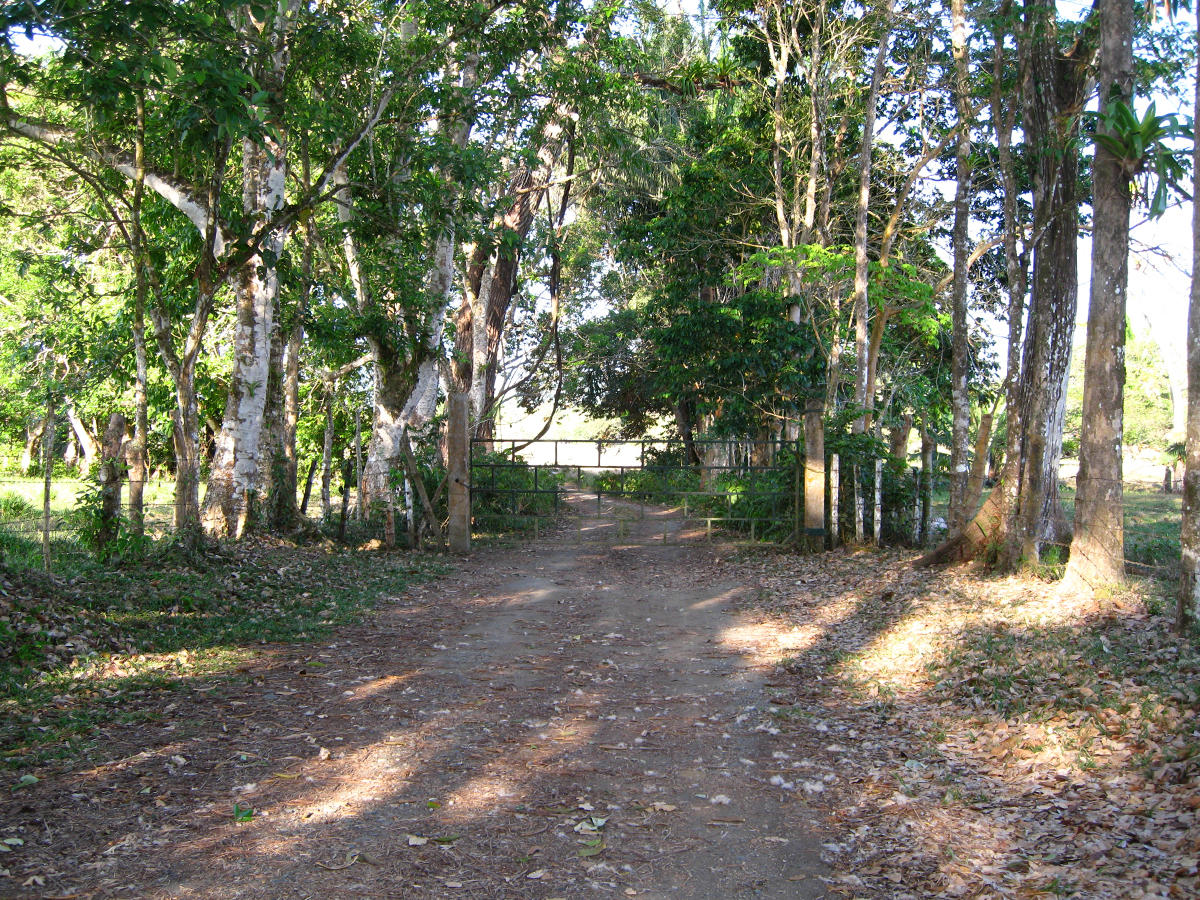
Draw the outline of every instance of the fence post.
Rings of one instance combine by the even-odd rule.
[[[456,393],[448,396],[447,445],[448,495],[449,522],[448,527],[449,546],[452,553],[469,554],[471,543],[471,513],[469,471],[468,404],[466,394]]]

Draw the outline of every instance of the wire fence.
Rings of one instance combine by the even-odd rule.
[[[11,561],[14,549],[39,549],[47,530],[52,554],[88,552],[83,539],[88,513],[80,502],[93,488],[93,483],[83,478],[56,476],[51,481],[50,515],[47,523],[43,509],[45,482],[38,476],[0,475],[0,537]],[[1180,566],[1180,525],[1183,501],[1173,478],[1170,487],[1162,481],[1126,480],[1124,484],[1124,532],[1126,561],[1135,572],[1142,566],[1152,574],[1173,578]],[[310,498],[308,522],[334,539],[355,546],[384,538],[384,525],[379,516],[369,516],[359,511],[354,488],[350,486],[344,508],[340,490],[334,493],[328,517],[323,516],[319,495]],[[169,535],[173,527],[174,481],[167,479],[155,479],[145,482],[143,511],[146,533],[155,538]],[[944,476],[934,479],[933,527],[929,538],[935,542],[944,531],[948,490]],[[1067,522],[1074,518],[1074,479],[1064,479],[1060,490]],[[129,518],[129,481],[122,484],[123,516]],[[403,524],[397,529],[403,541]]]

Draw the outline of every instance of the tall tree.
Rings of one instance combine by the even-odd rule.
[[[952,422],[948,524],[952,530],[960,530],[973,510],[966,509],[968,470],[967,450],[970,407],[968,391],[969,349],[967,326],[969,237],[969,206],[971,179],[971,106],[968,63],[968,37],[964,0],[951,0],[951,38],[954,72],[953,87],[958,123],[955,159],[956,181],[952,238],[953,274],[951,293],[952,327],[952,358],[951,391]]]
[[[1129,159],[1119,152],[1116,114],[1121,108],[1129,109],[1133,94],[1133,4],[1128,0],[1098,0],[1100,40],[1099,74],[1099,109],[1093,171],[1093,208],[1091,290],[1087,329],[1083,395],[1083,416],[1088,426],[1081,430],[1074,531],[1063,589],[1091,592],[1104,585],[1124,582],[1123,455],[1123,414],[1131,181],[1141,159]]]

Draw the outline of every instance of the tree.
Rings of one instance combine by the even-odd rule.
[[[1128,0],[1100,0],[1099,109],[1093,179],[1093,234],[1091,287],[1085,361],[1083,413],[1089,427],[1081,429],[1074,530],[1063,589],[1090,593],[1104,585],[1124,582],[1124,541],[1122,464],[1125,367],[1126,298],[1128,278],[1129,220],[1132,200],[1130,184],[1140,160],[1124,158],[1113,144],[1118,135],[1113,126],[1114,113],[1120,106],[1129,107],[1133,94],[1133,6]]]

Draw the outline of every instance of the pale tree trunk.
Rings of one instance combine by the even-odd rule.
[[[1182,484],[1183,504],[1181,535],[1181,579],[1177,601],[1176,626],[1180,633],[1200,621],[1200,205],[1194,204],[1192,230],[1193,256],[1187,342],[1187,416],[1185,469]],[[1198,61],[1195,82],[1195,108],[1200,110],[1200,61]],[[1193,172],[1200,172],[1200,144],[1193,144]],[[1197,29],[1200,34],[1200,3],[1197,7]]]
[[[28,425],[25,430],[26,436],[23,449],[19,461],[19,467],[21,472],[28,474],[32,468],[35,450],[44,433],[45,427],[45,419]]]
[[[971,150],[968,66],[968,44],[964,0],[952,0],[951,4],[955,97],[959,126],[955,158],[956,182],[952,239],[953,247],[953,275],[951,295],[952,325],[951,352],[951,397],[952,419],[948,525],[952,532],[960,530],[974,510],[967,508],[967,483],[969,475],[968,451],[970,408],[968,381],[970,354],[967,328],[969,235],[969,200],[971,181],[970,156]]]
[[[275,228],[264,239],[261,252],[253,254],[238,271],[235,284],[236,316],[233,344],[234,363],[222,427],[219,435],[206,495],[205,528],[213,533],[239,539],[252,520],[253,506],[263,485],[261,451],[266,403],[269,391],[270,363],[278,282],[277,262],[286,236],[285,228]],[[283,207],[287,164],[284,148],[271,137],[264,137],[262,145],[248,139],[243,144],[244,189],[243,204],[247,217],[261,226]]]
[[[993,413],[989,412],[981,415],[975,443],[974,455],[971,464],[963,502],[968,520],[976,513],[981,499],[988,466],[988,454],[994,418]]]
[[[133,261],[135,268],[135,290],[132,329],[135,364],[134,399],[135,407],[133,437],[126,449],[129,471],[129,516],[131,534],[142,536],[145,528],[144,495],[147,473],[148,426],[148,365],[145,322],[150,260],[145,251],[145,235],[142,227],[141,214],[145,185],[145,110],[144,95],[140,90],[136,96],[135,180],[131,211]]]
[[[532,224],[535,213],[545,197],[560,157],[571,136],[571,112],[561,105],[552,114],[542,131],[536,164],[532,169],[523,162],[509,182],[511,203],[494,224],[499,235],[496,246],[477,244],[469,249],[465,291],[456,322],[456,355],[455,376],[458,389],[468,396],[473,438],[490,441],[494,433],[494,415],[495,385],[504,333],[515,292],[522,245]]]
[[[233,341],[233,365],[222,428],[218,437],[205,500],[204,525],[209,532],[239,539],[251,523],[265,486],[263,450],[264,418],[269,390],[275,309],[279,286],[277,264],[287,236],[286,224],[270,228],[255,251],[242,264],[235,275],[236,318]],[[245,138],[242,147],[243,211],[250,229],[256,233],[277,217],[284,205],[288,167],[283,108],[283,93],[289,58],[289,42],[300,0],[280,0],[269,26],[256,23],[249,16],[244,27],[249,47],[261,46],[265,40],[266,63],[255,73],[267,98],[260,111],[271,126],[258,141]]]
[[[1093,240],[1090,301],[1087,330],[1082,413],[1087,426],[1081,430],[1074,531],[1063,590],[1091,593],[1103,585],[1124,583],[1123,483],[1123,399],[1125,379],[1125,343],[1131,174],[1117,157],[1097,141],[1093,171]],[[1116,103],[1130,103],[1133,89],[1133,6],[1126,0],[1100,0],[1101,34],[1099,75],[1100,119]]]
[[[87,476],[100,453],[100,444],[79,415],[73,401],[68,399],[65,407],[68,422],[74,435],[79,449],[80,459],[79,467],[82,475]]]
[[[407,348],[368,334],[374,370],[374,403],[372,429],[360,489],[365,505],[386,501],[389,495],[391,472],[402,464],[402,437],[406,429],[415,435],[424,432],[436,411],[440,376],[437,358],[444,330],[446,310],[453,299],[456,231],[453,217],[458,205],[458,188],[446,173],[442,173],[451,211],[435,241],[427,277],[427,292],[432,315],[423,325],[421,334],[410,334]],[[478,81],[478,56],[468,53],[462,62],[447,69],[447,80],[454,82],[463,106],[439,120],[437,126],[447,132],[450,146],[457,151],[467,147],[475,116],[474,92]],[[349,227],[343,247],[355,282],[356,298],[361,307],[379,302],[368,290],[358,269],[357,254]],[[353,220],[352,198],[345,172],[341,172],[339,214],[347,224]]]
[[[276,488],[277,500],[275,507],[276,520],[274,524],[276,528],[291,529],[296,527],[300,519],[297,503],[298,459],[296,449],[296,436],[300,410],[300,354],[303,347],[304,321],[311,289],[311,243],[305,243],[302,259],[303,282],[300,299],[284,351],[282,441],[282,481]]]
[[[872,399],[868,395],[869,351],[870,344],[869,299],[868,218],[871,191],[870,184],[875,124],[878,102],[887,68],[887,59],[894,17],[895,0],[885,0],[884,17],[869,90],[865,102],[862,143],[859,159],[860,172],[854,236],[855,264],[853,303],[856,357],[854,401],[857,405],[865,410],[871,405]],[[852,431],[857,434],[865,433],[870,424],[870,414],[866,411],[852,423]]]

